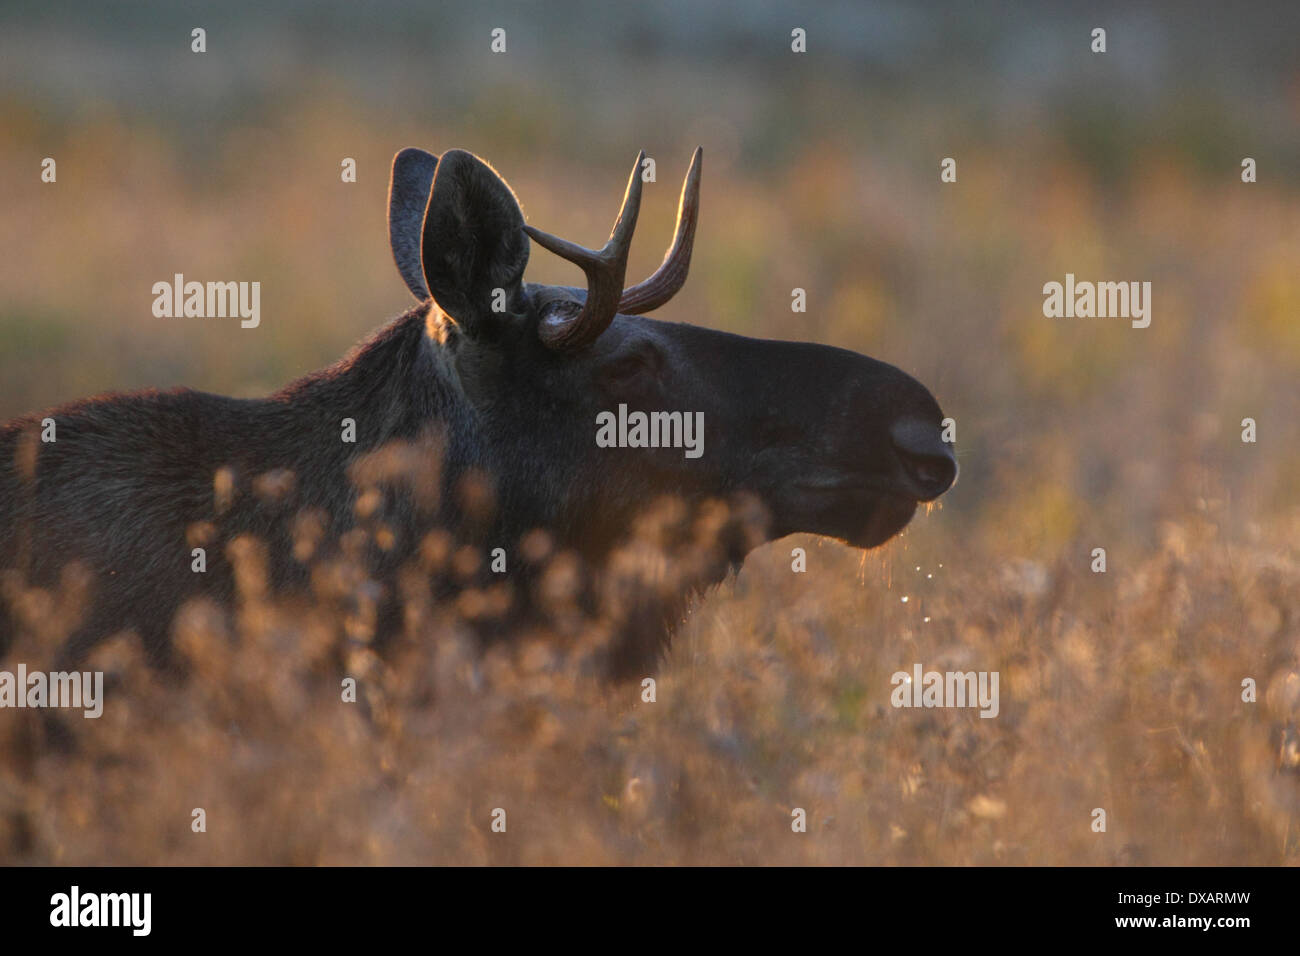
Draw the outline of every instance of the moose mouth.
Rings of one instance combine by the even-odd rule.
[[[957,481],[958,465],[950,445],[944,442],[937,427],[919,418],[902,417],[889,428],[893,453],[887,469],[867,471],[854,467],[821,465],[812,476],[797,483],[784,498],[786,517],[795,519],[790,531],[809,531],[838,538],[853,546],[866,549],[880,546],[905,528],[921,502],[932,502],[945,493]]]
[[[778,523],[782,533],[807,532],[837,538],[854,547],[868,549],[882,545],[905,528],[913,516],[921,499],[895,490],[866,486],[860,480],[856,482],[838,482],[831,484],[803,484],[791,488],[787,506],[776,509],[782,518]]]
[[[845,539],[850,545],[864,549],[876,547],[886,542],[904,529],[915,513],[919,502],[912,498],[899,495],[886,495],[878,498],[860,532]]]

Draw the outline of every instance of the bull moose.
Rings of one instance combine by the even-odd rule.
[[[368,640],[383,641],[403,629],[402,582],[425,573],[449,586],[428,548],[431,534],[484,557],[462,589],[507,568],[508,605],[482,633],[497,640],[540,609],[536,584],[559,555],[581,571],[575,606],[602,614],[602,576],[654,502],[675,501],[677,527],[692,527],[703,509],[748,516],[742,526],[717,520],[717,545],[670,585],[629,600],[614,621],[602,667],[616,679],[653,668],[691,593],[718,581],[761,541],[803,531],[839,538],[860,549],[878,546],[903,529],[919,505],[943,494],[957,477],[954,453],[941,436],[942,411],[928,389],[896,367],[846,350],[814,344],[761,340],[643,316],[668,303],[686,279],[698,221],[702,151],[696,150],[682,190],[675,236],[662,265],[646,281],[624,288],[625,271],[643,188],[639,157],[610,237],[601,250],[590,250],[527,225],[510,185],[470,152],[403,149],[393,161],[389,201],[390,244],[400,275],[418,303],[330,367],[305,376],[265,399],[243,400],[183,389],[105,395],[10,421],[0,434],[0,654],[24,625],[15,596],[25,588],[56,588],[67,565],[83,568],[88,598],[59,655],[62,666],[75,665],[105,635],[134,630],[153,664],[180,667],[170,636],[177,609],[193,596],[230,608],[241,599],[233,545],[250,538],[265,546],[267,586],[275,593],[311,595],[314,565],[346,552],[363,564],[352,597],[371,608]],[[623,406],[639,411],[680,411],[708,430],[699,455],[659,446],[609,447],[596,441],[597,421]],[[586,289],[524,282],[531,241],[581,268]],[[371,466],[386,448],[414,467],[403,484]]]

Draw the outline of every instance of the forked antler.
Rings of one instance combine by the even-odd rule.
[[[525,232],[541,246],[582,268],[587,278],[588,289],[585,305],[573,316],[548,316],[539,327],[539,334],[546,345],[557,350],[576,348],[590,343],[606,330],[617,313],[642,314],[662,306],[681,288],[687,277],[699,211],[699,189],[702,148],[696,148],[680,197],[674,241],[659,268],[646,280],[628,289],[623,288],[630,245],[638,214],[642,190],[641,167],[646,153],[639,154],[627,187],[621,211],[608,241],[600,251],[594,251],[526,225]]]

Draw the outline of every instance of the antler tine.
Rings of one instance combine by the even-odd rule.
[[[638,215],[642,192],[641,166],[646,154],[641,150],[630,177],[621,210],[606,245],[597,252],[526,225],[525,232],[542,247],[582,268],[586,276],[588,285],[586,302],[576,316],[567,317],[547,316],[539,327],[539,334],[545,345],[558,350],[581,347],[593,341],[608,328],[619,308],[630,247]]]
[[[619,311],[628,314],[642,314],[653,310],[668,302],[682,287],[687,277],[699,213],[699,195],[703,147],[696,149],[683,185],[679,203],[674,241],[659,268],[647,279],[623,292],[619,305]]]

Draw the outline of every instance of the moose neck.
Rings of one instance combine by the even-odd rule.
[[[419,306],[394,320],[337,363],[295,381],[272,396],[270,400],[288,410],[294,407],[336,411],[341,418],[353,418],[357,424],[353,453],[364,453],[392,440],[413,437],[423,425],[442,417],[442,407],[448,396],[440,393],[424,322],[425,309]]]

